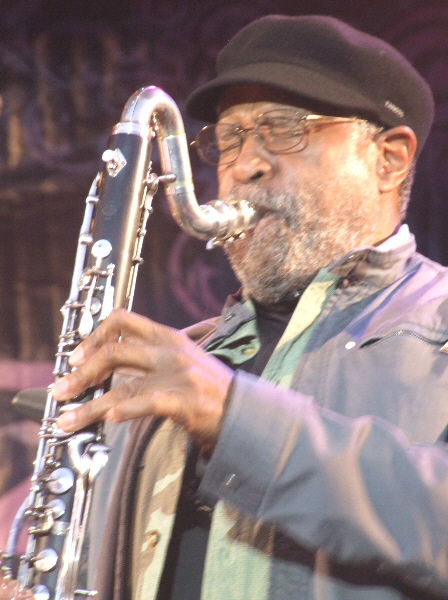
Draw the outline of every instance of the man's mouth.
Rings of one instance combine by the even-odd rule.
[[[287,221],[287,216],[282,211],[270,208],[260,208],[256,207],[255,209],[259,217],[259,222],[263,221],[264,223],[268,220],[274,220],[272,219]]]
[[[250,235],[263,232],[266,228],[275,223],[278,223],[282,216],[278,211],[271,210],[267,209],[259,210],[257,208],[257,213],[259,217],[256,224],[252,229],[247,232]]]
[[[252,230],[256,229],[261,222],[265,223],[267,219],[275,218],[287,221],[288,217],[275,205],[275,201],[271,194],[267,194],[266,190],[254,189],[255,188],[247,189],[249,188],[241,189],[237,188],[228,196],[229,200],[237,200],[244,198],[252,206],[258,216],[257,223]]]

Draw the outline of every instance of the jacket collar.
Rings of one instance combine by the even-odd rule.
[[[415,237],[410,233],[408,236],[398,238],[399,244],[388,244],[385,248],[368,246],[355,249],[327,268],[330,272],[341,277],[340,285],[345,288],[361,284],[366,285],[373,290],[383,288],[393,283],[407,272],[411,260],[416,250]],[[208,348],[212,347],[221,340],[234,334],[238,328],[245,324],[256,320],[256,313],[252,301],[245,300],[242,287],[237,293],[228,297],[217,325],[216,331],[211,332],[204,346]]]
[[[348,253],[338,261],[329,267],[328,270],[333,273],[338,275],[347,280],[349,284],[358,284],[362,282],[370,286],[381,288],[391,284],[399,278],[406,270],[412,257],[416,250],[416,245],[414,236],[410,234],[408,239],[403,243],[396,247],[385,250],[371,246],[364,247],[356,249]]]

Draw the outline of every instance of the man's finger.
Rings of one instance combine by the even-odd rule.
[[[57,420],[57,427],[67,432],[76,431],[91,424],[102,420],[106,414],[114,405],[116,401],[116,396],[112,391],[82,404],[83,405],[78,408],[62,413]]]
[[[138,370],[145,375],[157,371],[162,372],[173,371],[183,364],[186,359],[185,352],[179,348],[137,345],[128,343],[124,341],[103,344],[88,361],[54,384],[52,392],[54,398],[58,400],[68,400],[81,393],[87,388],[100,384],[108,378],[114,370],[130,368]]]
[[[100,324],[98,328],[75,349],[70,357],[69,362],[72,366],[80,366],[89,358],[93,355],[104,345],[110,342],[115,342],[119,340],[138,340],[153,345],[177,345],[185,342],[186,336],[174,329],[156,323],[147,318],[135,313],[130,313],[123,309],[115,309],[104,322]]]
[[[126,414],[134,414],[138,416],[153,414],[151,408],[151,383],[146,379],[136,379],[134,380],[126,380],[105,394],[85,403],[81,406],[73,410],[64,413],[57,419],[57,426],[65,431],[75,431],[87,426],[104,418],[116,405],[124,400],[133,400],[130,404],[131,412],[122,414],[118,419],[115,415],[115,420],[126,420],[133,417]],[[132,404],[136,407],[132,409]]]

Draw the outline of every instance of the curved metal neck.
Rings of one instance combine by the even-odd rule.
[[[254,209],[246,200],[215,200],[202,205],[198,205],[194,189],[186,137],[180,111],[172,98],[159,88],[152,86],[137,91],[130,97],[123,110],[121,120],[114,129],[113,133],[126,133],[150,139],[155,136],[157,140],[160,154],[162,170],[163,174],[174,174],[174,181],[165,182],[165,190],[172,215],[181,228],[191,235],[200,239],[211,241],[212,245],[230,241],[241,235],[247,230],[254,226],[258,219]]]

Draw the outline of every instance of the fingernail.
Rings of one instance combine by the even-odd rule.
[[[65,378],[57,381],[54,385],[52,389],[52,394],[55,399],[64,399],[64,397],[67,393],[69,388],[69,385]]]
[[[109,409],[104,416],[104,418],[109,420],[115,423],[117,423],[119,422],[116,417],[115,408],[116,407],[113,407]]]
[[[84,355],[84,352],[80,345],[79,347],[78,345],[72,353],[69,359],[69,364],[73,366],[77,366],[82,363]]]
[[[57,427],[66,431],[70,431],[73,427],[76,420],[76,414],[74,410],[68,411],[61,414],[58,418],[56,422]]]

